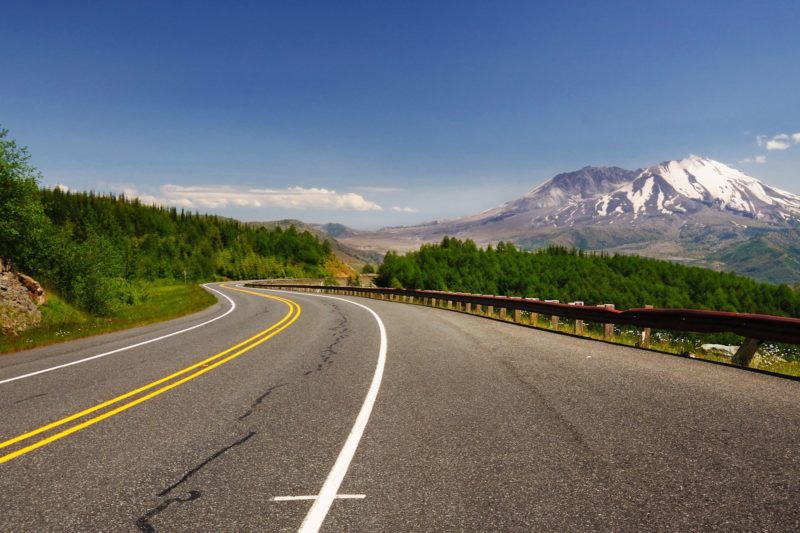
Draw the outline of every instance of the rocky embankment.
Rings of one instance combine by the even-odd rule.
[[[6,263],[0,260],[0,331],[4,335],[15,335],[41,322],[41,313],[37,306],[46,303],[46,296],[44,290],[38,282],[29,276],[11,270]]]

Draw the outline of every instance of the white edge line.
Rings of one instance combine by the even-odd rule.
[[[382,379],[386,359],[387,347],[387,336],[384,324],[376,312],[367,306],[346,299],[333,296],[314,294],[312,296],[344,301],[360,307],[371,313],[377,322],[380,332],[380,346],[378,360],[371,384],[355,422],[341,450],[318,495],[298,531],[302,533],[315,533],[319,531],[336,496],[339,488],[346,474],[364,431],[376,400]],[[279,292],[292,292],[290,291],[275,291]]]
[[[180,334],[205,326],[228,315],[235,310],[236,306],[235,302],[225,294],[204,284],[204,288],[220,295],[229,301],[231,306],[226,312],[221,315],[202,323],[158,337],[120,348],[78,360],[10,378],[4,380],[0,380],[0,385],[45,373],[68,367],[104,357],[152,343]]]
[[[280,502],[285,501],[317,500],[318,495],[302,495],[300,496],[277,496],[272,498],[272,501]],[[365,499],[367,495],[363,494],[338,494],[335,499]]]

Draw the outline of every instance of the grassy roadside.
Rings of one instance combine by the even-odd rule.
[[[52,292],[48,293],[48,303],[41,307],[42,321],[40,325],[30,329],[15,337],[0,337],[0,354],[8,353],[70,340],[144,325],[179,317],[199,311],[215,303],[217,298],[197,285],[177,284],[155,284],[147,287],[148,297],[142,302],[126,307],[114,316],[108,317],[95,317],[84,313],[71,306]]]
[[[697,339],[693,341],[675,334],[666,332],[654,332],[649,349],[660,352],[686,356],[691,358],[708,360],[720,363],[732,364],[731,358],[717,353],[707,352],[698,347],[703,341]],[[797,350],[773,344],[767,343],[759,350],[749,367],[792,376],[800,377],[800,361],[797,357]],[[633,347],[637,347],[639,339],[639,330],[635,328],[622,328],[618,326],[614,328],[614,334],[609,338],[605,338],[599,325],[595,324],[586,324],[582,337]],[[574,335],[576,330],[574,320],[560,319],[558,328],[554,330],[548,317],[540,315],[534,327]],[[531,322],[526,312],[523,320],[526,324]],[[743,339],[738,339],[735,344],[740,344]],[[511,317],[507,315],[506,320],[513,321]]]

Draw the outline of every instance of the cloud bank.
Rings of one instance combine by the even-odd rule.
[[[216,209],[230,206],[258,208],[265,207],[276,207],[290,209],[315,209],[365,211],[381,211],[383,207],[355,193],[338,193],[332,189],[293,187],[282,189],[251,188],[228,186],[186,186],[171,184],[161,185],[156,194],[140,194],[137,190],[128,188],[121,191],[127,196],[139,198],[143,203],[166,205],[188,208],[203,208]]]
[[[768,151],[781,150],[786,150],[790,148],[792,141],[796,144],[800,144],[800,132],[791,134],[781,133],[775,135],[771,138],[768,136],[762,135],[756,136],[757,143],[759,147],[765,147]]]

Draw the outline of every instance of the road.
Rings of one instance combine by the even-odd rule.
[[[201,313],[170,322],[0,357],[0,531],[292,531],[298,529],[332,531],[795,531],[800,530],[800,383],[697,361],[600,343],[437,309],[359,298],[215,287],[221,302]],[[92,359],[84,359],[159,338],[155,341]]]

